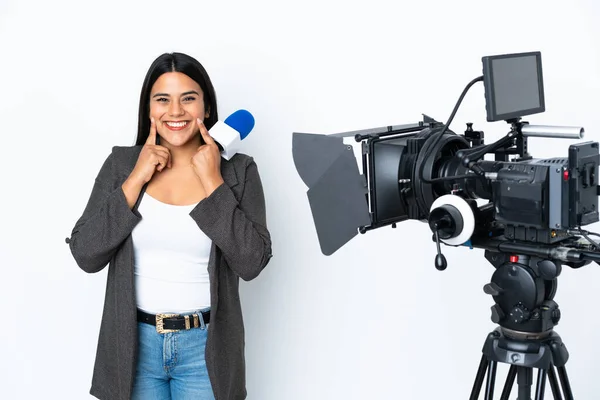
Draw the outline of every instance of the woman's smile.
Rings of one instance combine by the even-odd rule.
[[[188,126],[190,121],[166,121],[162,124],[165,125],[169,130],[174,131],[179,131],[184,129]]]

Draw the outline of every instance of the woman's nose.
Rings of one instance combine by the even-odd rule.
[[[171,104],[169,111],[169,114],[173,116],[178,116],[183,115],[183,109],[178,101],[173,101]]]

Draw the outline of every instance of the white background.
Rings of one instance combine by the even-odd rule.
[[[147,67],[161,52],[182,51],[200,59],[214,79],[222,117],[241,107],[252,111],[257,123],[243,150],[257,160],[266,192],[269,226],[273,239],[274,258],[259,279],[241,285],[246,325],[249,400],[384,399],[466,399],[470,392],[486,334],[495,327],[490,320],[491,298],[481,291],[494,270],[479,250],[444,249],[450,266],[442,273],[433,268],[435,250],[426,224],[411,221],[358,236],[331,257],[321,255],[304,186],[296,172],[291,154],[292,132],[331,133],[419,121],[422,112],[445,122],[465,84],[481,74],[481,56],[540,49],[543,57],[547,112],[528,118],[533,124],[584,125],[588,139],[599,140],[600,42],[600,6],[596,0],[414,1],[301,1],[88,2],[0,0],[0,127],[2,137],[0,279],[1,398],[10,399],[88,399],[107,271],[89,276],[77,268],[64,241],[87,201],[96,173],[113,145],[132,145],[136,134],[138,96]],[[564,268],[556,298],[564,315],[557,328],[572,355],[567,365],[576,399],[598,399],[599,318],[597,308],[600,268],[595,264],[579,270]],[[506,123],[486,123],[482,83],[471,89],[451,128],[462,133],[466,121],[485,131],[488,143],[506,133]],[[534,157],[566,156],[570,140],[533,139],[529,144]],[[500,364],[497,388],[498,397],[508,367]]]

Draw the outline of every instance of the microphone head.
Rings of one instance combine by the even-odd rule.
[[[250,132],[253,129],[255,122],[254,118],[251,113],[246,110],[237,110],[225,119],[224,123],[232,128],[237,131],[240,135],[240,139],[244,139]]]

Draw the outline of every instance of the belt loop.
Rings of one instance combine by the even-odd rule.
[[[204,320],[203,315],[201,311],[198,311],[198,315],[200,323],[200,327],[202,330],[206,329],[206,325]]]

